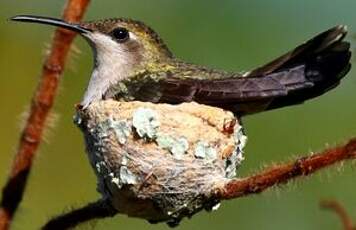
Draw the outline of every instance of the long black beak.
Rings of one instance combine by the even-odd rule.
[[[78,24],[70,23],[59,19],[47,17],[38,16],[26,15],[18,15],[11,18],[10,19],[10,20],[24,22],[29,22],[33,23],[46,24],[60,27],[77,32],[84,34],[90,32],[91,32],[91,30],[83,27]]]

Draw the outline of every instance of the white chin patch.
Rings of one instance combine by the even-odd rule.
[[[90,103],[94,101],[101,100],[106,91],[113,85],[117,84],[121,80],[122,80],[129,75],[131,67],[130,60],[131,59],[130,54],[124,49],[123,45],[115,41],[108,35],[103,34],[99,32],[95,32],[93,33],[85,35],[92,44],[94,51],[94,56],[95,68],[92,73],[90,80],[81,104],[82,106],[87,107]]]

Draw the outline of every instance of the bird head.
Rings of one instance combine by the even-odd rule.
[[[157,33],[140,21],[122,18],[117,18],[75,23],[68,22],[58,19],[48,17],[25,15],[19,15],[11,18],[11,20],[16,21],[37,23],[51,25],[64,28],[78,33],[88,41],[93,50],[94,58],[94,66],[93,73],[82,103],[85,106],[94,100],[99,100],[110,86],[133,75],[138,72],[154,67],[158,63],[164,62],[172,57],[171,53]]]

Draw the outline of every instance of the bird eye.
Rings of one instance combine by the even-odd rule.
[[[125,42],[129,37],[129,33],[127,29],[120,27],[116,28],[111,32],[112,36],[118,41],[121,42]]]

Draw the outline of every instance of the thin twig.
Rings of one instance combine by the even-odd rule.
[[[74,227],[83,222],[99,218],[103,218],[110,217],[114,216],[117,212],[110,204],[107,200],[99,200],[89,204],[83,207],[73,210],[70,212],[54,218],[52,219],[41,228],[44,230],[52,230],[61,229],[61,230],[70,228]]]
[[[356,225],[354,226],[351,218],[347,213],[343,206],[338,202],[334,200],[325,200],[320,203],[321,207],[325,209],[329,209],[333,211],[337,214],[338,214],[343,224],[344,230],[356,230]]]
[[[0,211],[0,230],[5,230],[9,228],[12,219],[22,199],[26,185],[28,176],[31,170],[31,166],[38,147],[40,143],[45,122],[54,101],[60,78],[64,68],[66,58],[72,42],[75,36],[75,33],[62,29],[57,29],[54,36],[51,51],[43,66],[41,78],[36,91],[32,99],[32,103],[30,113],[20,139],[18,150],[13,163],[8,180],[2,192],[2,197]],[[75,22],[81,19],[90,0],[68,0],[66,7],[63,12],[63,20]]]
[[[219,199],[231,199],[243,196],[259,193],[275,185],[284,184],[294,178],[308,175],[328,166],[349,159],[356,159],[356,138],[350,140],[346,145],[333,148],[327,149],[320,153],[310,156],[301,158],[291,163],[282,164],[266,170],[255,175],[245,178],[232,180],[224,186],[225,187],[216,193]]]

